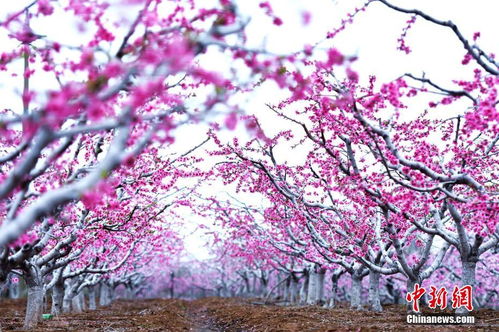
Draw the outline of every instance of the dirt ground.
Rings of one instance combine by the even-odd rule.
[[[385,331],[465,331],[499,331],[499,311],[481,310],[474,313],[478,323],[471,326],[459,326],[409,325],[405,323],[405,308],[401,306],[386,306],[384,313],[361,312],[349,310],[346,306],[333,309],[326,309],[314,306],[300,307],[291,307],[279,305],[264,305],[257,300],[235,298],[231,299],[213,298],[207,298],[193,301],[161,299],[128,301],[122,300],[115,301],[111,306],[78,314],[70,314],[44,321],[37,327],[35,331],[83,331],[116,332],[139,331],[245,331]],[[25,300],[0,300],[0,324],[3,331],[21,331]]]

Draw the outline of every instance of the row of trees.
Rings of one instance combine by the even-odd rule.
[[[21,277],[26,286],[28,298],[25,325],[26,329],[33,327],[40,318],[45,296],[52,294],[51,312],[55,315],[72,310],[81,311],[83,307],[83,295],[89,294],[89,309],[95,309],[96,301],[95,289],[100,288],[100,304],[109,304],[112,289],[122,284],[138,293],[149,273],[144,272],[149,264],[168,264],[172,257],[182,251],[182,242],[174,230],[178,226],[166,220],[175,220],[169,209],[183,194],[183,189],[170,190],[170,197],[163,194],[175,181],[175,175],[182,168],[176,161],[157,158],[153,160],[150,155],[145,153],[136,158],[133,166],[119,170],[94,190],[85,194],[80,201],[67,205],[34,227],[20,239],[3,249],[0,262],[2,282]],[[95,151],[96,144],[87,144],[78,152],[83,154]],[[168,179],[161,189],[154,185],[157,176]],[[69,181],[64,176],[53,174],[53,178],[60,176],[62,181]],[[177,168],[169,174],[168,169]],[[189,157],[182,157],[184,163]]]
[[[177,297],[191,299],[209,296],[253,298],[255,302],[262,304],[277,303],[288,305],[317,305],[333,309],[341,303],[347,303],[353,310],[365,310],[382,311],[385,304],[406,304],[406,281],[402,275],[381,275],[377,289],[372,289],[373,284],[367,270],[360,274],[361,281],[356,292],[352,291],[353,278],[350,267],[344,267],[340,264],[328,264],[320,261],[316,263],[294,257],[290,265],[284,267],[280,262],[280,257],[269,248],[272,258],[255,259],[250,262],[238,251],[230,252],[222,265],[219,257],[214,261],[200,263],[195,261],[170,267],[170,271],[161,278],[154,278],[156,287],[151,294],[160,294],[164,297]],[[496,276],[488,270],[494,263],[493,255],[486,255],[479,264],[477,281],[472,301],[474,310],[485,308],[497,309],[497,289],[491,281]],[[445,286],[449,297],[454,293],[454,287],[462,283],[459,273],[459,262],[454,259],[444,264],[422,283],[427,295],[419,300],[419,308],[428,307],[432,298],[430,294],[432,284],[438,289]],[[447,306],[451,308],[452,298],[448,298]],[[379,308],[373,306],[379,300]],[[459,288],[455,293],[460,295]]]
[[[138,292],[151,275],[154,266],[164,266],[182,250],[179,233],[182,217],[175,214],[174,207],[181,204],[193,189],[180,182],[191,184],[204,175],[194,164],[203,160],[191,156],[201,142],[175,142],[175,130],[186,124],[198,123],[221,113],[233,117],[237,109],[232,100],[233,96],[247,89],[255,77],[270,76],[289,59],[246,48],[244,32],[248,21],[230,1],[197,4],[192,0],[168,2],[154,0],[124,1],[60,1],[34,0],[25,6],[6,14],[0,27],[7,40],[0,56],[0,74],[9,87],[5,88],[6,104],[0,111],[0,282],[5,283],[19,277],[28,289],[25,328],[33,328],[41,317],[44,298],[52,294],[52,313],[58,314],[63,310],[82,310],[83,295],[89,294],[89,308],[94,308],[96,287],[100,288],[100,304],[108,304],[112,289],[122,283]],[[227,58],[226,67],[215,70],[201,62],[206,55]],[[45,28],[62,21],[68,22],[67,36],[58,41],[59,35]],[[238,77],[240,71],[251,74],[246,81]],[[276,18],[269,6],[262,14]]]
[[[371,76],[366,87],[359,84],[359,75],[352,70],[355,60],[334,48],[329,50],[325,61],[312,60],[300,70],[289,70],[286,75],[300,78],[300,83],[291,90],[292,96],[275,105],[268,105],[269,110],[288,123],[290,128],[272,137],[261,136],[243,144],[236,138],[227,144],[216,138],[218,146],[211,154],[225,157],[215,168],[216,177],[224,179],[224,185],[233,184],[239,194],[261,196],[261,207],[236,201],[224,202],[214,197],[207,207],[230,233],[224,240],[237,256],[245,257],[249,263],[257,261],[288,274],[292,300],[297,298],[297,279],[304,279],[302,286],[312,288],[311,303],[323,298],[324,271],[332,270],[333,286],[343,272],[351,277],[351,307],[360,308],[361,282],[369,276],[369,304],[372,310],[380,311],[380,279],[404,279],[406,284],[404,291],[411,292],[417,284],[428,284],[428,280],[437,287],[467,285],[473,287],[477,307],[497,297],[497,256],[499,235],[498,174],[499,133],[497,103],[498,65],[492,54],[478,45],[479,34],[468,40],[454,23],[438,19],[420,11],[398,7],[386,1],[370,1],[382,3],[393,11],[411,15],[409,26],[418,17],[448,30],[465,49],[460,77],[468,76],[472,78],[440,82],[410,74],[403,75],[391,82],[380,84]],[[307,156],[296,161],[292,155]],[[482,269],[477,278],[477,265]],[[254,119],[255,126],[260,128],[258,121]],[[471,60],[476,66],[468,66]]]

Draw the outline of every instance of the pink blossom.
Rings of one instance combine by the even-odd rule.
[[[328,59],[326,65],[328,66],[339,65],[343,64],[345,58],[344,57],[336,48],[332,48],[328,50]]]
[[[36,34],[28,27],[24,27],[22,30],[11,34],[9,36],[14,38],[24,44],[29,44],[42,37],[42,36]]]
[[[273,24],[277,26],[281,26],[283,23],[282,19],[278,18],[280,17],[275,17],[273,20]]]
[[[50,0],[38,0],[38,9],[39,13],[43,14],[43,15],[47,16],[51,15],[54,11],[54,9],[52,5],[50,4]]]
[[[359,79],[359,76],[357,72],[352,70],[352,69],[348,67],[346,70],[347,76],[349,80],[355,83],[357,83]]]
[[[229,114],[228,114],[225,119],[225,125],[229,130],[233,130],[236,128],[238,120],[238,116],[237,113],[233,112]]]
[[[178,37],[173,40],[166,48],[164,52],[165,57],[170,66],[170,70],[174,73],[184,70],[191,62],[194,56],[187,40],[183,38]]]
[[[312,18],[312,14],[308,11],[304,11],[303,13],[302,11],[302,24],[306,26],[310,24]]]

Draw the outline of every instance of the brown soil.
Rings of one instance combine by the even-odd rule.
[[[121,300],[114,302],[111,306],[79,314],[71,314],[44,321],[37,327],[35,331],[88,331],[111,332],[142,331],[200,331],[204,332],[225,331],[331,331],[429,331],[499,331],[499,311],[481,310],[473,312],[478,324],[468,326],[433,326],[426,325],[412,326],[405,323],[406,312],[404,306],[387,306],[382,314],[364,311],[353,311],[343,306],[333,309],[326,309],[314,306],[292,307],[277,305],[265,305],[258,300],[240,299],[207,298],[194,301],[160,299],[131,301]],[[23,321],[25,300],[3,300],[0,304],[0,324],[4,331],[20,331]]]

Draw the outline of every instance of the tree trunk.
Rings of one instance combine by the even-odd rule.
[[[420,282],[419,281],[414,279],[408,278],[406,282],[406,294],[407,294],[414,291],[414,287],[416,283],[420,284]],[[406,298],[407,308],[407,312],[410,313],[415,313],[415,311],[413,309],[413,302],[408,302]],[[420,298],[419,301],[419,306],[421,310],[421,299],[423,298]]]
[[[286,283],[282,282],[286,277],[286,274],[282,273],[280,273],[277,281],[279,285],[277,286],[276,299],[285,299],[285,288],[286,290],[285,284]]]
[[[291,294],[291,276],[290,276],[286,278],[285,285],[285,290],[284,299],[286,302],[290,302]]]
[[[115,291],[117,286],[109,286],[109,290],[108,305],[111,305],[112,303],[115,299],[116,295],[116,291]]]
[[[260,278],[260,285],[259,292],[260,296],[265,296],[266,292],[267,294],[268,281],[267,277],[262,275]]]
[[[248,297],[250,296],[251,292],[251,287],[249,278],[246,273],[245,273],[243,277],[244,283],[244,285],[243,296]]]
[[[337,282],[334,282],[333,280],[331,291],[331,295],[329,301],[330,302],[326,305],[330,308],[335,308],[337,300],[336,301],[337,295],[337,288],[338,290]]]
[[[11,281],[9,284],[9,298],[14,299],[20,298],[19,297],[19,292],[20,294],[19,287],[19,282],[15,283]]]
[[[64,313],[68,313],[71,312],[72,308],[72,300],[73,302],[74,295],[71,289],[71,284],[69,284],[67,288],[66,286],[64,291],[63,306],[63,311]]]
[[[252,278],[252,282],[253,296],[255,296],[255,297],[259,296],[259,287],[257,287],[258,281],[258,279],[256,275],[255,274]]]
[[[83,311],[87,310],[86,297],[86,291],[84,290],[82,290],[77,296],[80,300]]]
[[[324,284],[325,280],[326,270],[322,268],[321,267],[317,273],[317,284],[318,282],[317,296],[318,304],[323,305],[325,304],[324,291]]]
[[[362,302],[361,298],[362,294],[362,281],[363,277],[359,277],[354,273],[351,278],[352,281],[350,299],[351,304],[350,305],[352,309],[357,310],[362,310]]]
[[[111,302],[111,298],[110,289],[108,285],[104,283],[102,283],[100,288],[99,305],[102,306],[106,306],[110,304]]]
[[[52,289],[52,301],[51,314],[55,316],[61,315],[62,311],[64,295],[64,283],[62,280],[57,282],[56,283]]]
[[[395,285],[392,279],[390,277],[386,282],[386,288],[387,292],[393,299],[393,303],[396,304],[400,304],[401,302],[400,290],[396,289]]]
[[[134,297],[134,292],[131,285],[127,285],[125,288],[125,293],[126,299],[130,300],[134,299],[135,295]]]
[[[95,310],[97,309],[96,298],[96,290],[95,286],[89,286],[88,290],[89,302],[89,310]]]
[[[472,287],[472,291],[474,292],[475,283],[476,265],[476,259],[471,259],[469,260],[462,260],[462,286],[466,286],[468,285]],[[467,315],[471,312],[466,309],[468,308],[462,307],[456,309],[456,313],[460,314],[461,315]]]
[[[380,273],[371,270],[369,274],[369,302],[370,310],[378,312],[382,312],[382,308],[380,300],[379,281],[380,277]]]
[[[468,285],[472,287],[476,286],[475,285],[475,284],[476,262],[477,261],[463,261],[462,264],[462,269],[463,273],[462,280],[463,284],[462,286]]]
[[[75,296],[72,296],[71,304],[72,306],[72,311],[76,313],[80,313],[83,312],[83,308],[81,298],[81,294],[79,294]]]
[[[86,310],[86,306],[85,299],[84,291],[81,291],[75,295],[73,294],[71,301],[72,308],[73,312],[80,313]]]
[[[172,272],[170,274],[170,298],[173,299],[174,297],[174,293],[175,287],[174,289],[175,278],[175,274],[176,273]]]
[[[313,268],[309,276],[309,283],[308,287],[307,304],[312,305],[317,304],[318,300],[317,296],[318,294],[318,274]]]
[[[298,300],[299,286],[298,279],[293,273],[290,278],[290,293],[289,302],[292,304],[296,303]]]
[[[42,309],[43,307],[42,312],[47,312],[49,310],[48,307],[48,298],[46,293],[44,290],[43,304]]]
[[[338,285],[338,281],[341,276],[341,274],[336,272],[333,272],[331,279],[332,284],[331,293],[331,297],[329,301],[328,307],[333,308],[336,306],[337,300]]]
[[[300,303],[304,304],[307,303],[308,296],[309,280],[309,274],[305,272],[304,271],[304,276],[302,285],[300,289]]]
[[[34,328],[41,318],[42,313],[44,292],[43,285],[40,283],[32,284],[31,282],[27,282],[28,290],[28,294],[26,312],[24,325],[24,329],[30,329]]]

